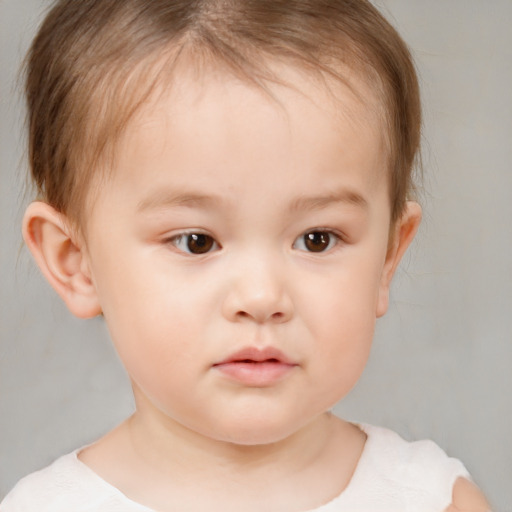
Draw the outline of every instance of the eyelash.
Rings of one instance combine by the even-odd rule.
[[[344,241],[343,237],[335,231],[324,229],[311,229],[299,236],[294,242],[292,248],[305,252],[313,253],[323,253],[328,252]],[[192,231],[188,232],[184,232],[169,238],[163,242],[169,243],[176,247],[182,253],[193,255],[201,255],[210,253],[213,250],[217,250],[221,248],[217,241],[210,235],[197,231]],[[308,243],[313,243],[325,244],[317,247],[321,250],[311,250],[311,245],[308,250]],[[197,253],[193,251],[191,244],[196,244]],[[180,243],[186,243],[186,247],[180,247]],[[302,242],[304,248],[297,247]]]
[[[189,232],[184,232],[165,240],[165,243],[169,243],[173,245],[181,252],[192,255],[202,255],[211,252],[211,248],[219,249],[220,247],[213,237],[205,233],[197,231],[193,231]],[[192,252],[190,244],[193,240],[197,243],[197,248],[202,249],[197,252]],[[178,244],[184,240],[188,249],[180,248]],[[206,246],[206,250],[202,251]]]
[[[330,251],[342,242],[343,242],[343,238],[341,235],[334,231],[326,229],[312,229],[299,236],[294,242],[293,247],[303,251],[315,254],[316,253],[325,253]],[[325,239],[327,236],[327,245],[323,247],[318,247],[322,250],[308,250],[307,247],[308,242],[315,242],[315,237],[320,243],[325,243]],[[305,248],[301,249],[297,247],[299,242],[303,242]]]

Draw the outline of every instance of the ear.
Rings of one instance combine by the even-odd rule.
[[[414,238],[421,221],[421,208],[418,203],[412,201],[408,201],[402,215],[395,225],[391,234],[390,241],[381,279],[377,307],[376,316],[380,317],[384,315],[388,309],[390,285],[394,274],[405,252]]]
[[[22,231],[24,239],[42,273],[60,296],[74,315],[80,318],[91,318],[101,313],[101,309],[92,279],[84,244],[76,240],[71,231],[69,222],[65,216],[46,203],[37,201],[30,204],[24,215]]]

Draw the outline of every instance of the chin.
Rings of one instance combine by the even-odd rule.
[[[210,432],[210,437],[222,442],[243,446],[249,446],[268,445],[278,443],[292,436],[310,422],[308,421],[282,421],[282,418],[276,418],[275,416],[267,417],[263,415],[257,417],[239,418],[234,422],[223,425],[214,432]]]

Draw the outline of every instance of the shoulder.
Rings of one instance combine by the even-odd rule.
[[[464,478],[459,478],[456,482],[453,489],[453,500],[451,505],[447,508],[445,512],[488,512],[491,510],[489,504],[482,493],[475,484]]]
[[[35,472],[25,477],[19,481],[1,503],[1,512],[26,512],[36,510],[43,512],[53,509],[60,510],[54,506],[54,502],[58,497],[66,486],[69,479],[66,474],[68,469],[72,466],[73,454],[69,454],[58,459],[51,465],[41,470]]]
[[[85,503],[90,503],[91,497],[98,493],[98,487],[86,468],[77,459],[75,451],[56,460],[53,464],[22,479],[17,484],[5,498],[0,505],[0,512],[67,512],[71,510],[78,512],[87,510]]]
[[[479,492],[470,481],[470,475],[461,461],[448,455],[437,444],[430,440],[424,440],[408,442],[396,433],[385,428],[363,425],[362,429],[367,433],[369,441],[373,443],[373,465],[378,468],[386,482],[391,482],[396,491],[403,495],[406,502],[414,509],[414,503],[424,503],[422,510],[446,510],[446,512],[478,512],[488,509],[470,508],[464,508],[469,500],[475,498],[470,492]],[[448,508],[450,506],[458,508]]]
[[[382,464],[387,466],[392,465],[402,476],[411,475],[414,480],[419,477],[433,479],[432,484],[442,479],[451,479],[452,486],[459,477],[469,478],[469,474],[461,461],[455,458],[448,456],[444,450],[431,440],[407,441],[395,432],[385,428],[366,425],[361,427],[367,434],[369,439],[375,447],[376,456],[382,459]]]

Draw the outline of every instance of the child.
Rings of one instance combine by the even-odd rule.
[[[420,206],[410,200],[411,172],[419,145],[420,110],[417,80],[406,45],[369,2],[362,0],[123,0],[58,0],[33,43],[27,67],[31,167],[41,197],[28,207],[23,224],[24,237],[41,270],[74,314],[84,319],[103,314],[134,389],[136,413],[102,439],[57,460],[53,465],[22,480],[0,505],[3,512],[227,510],[260,511],[481,511],[489,508],[462,464],[428,441],[407,443],[387,429],[345,422],[328,412],[356,383],[368,357],[376,319],[386,312],[391,279],[421,220]]]

